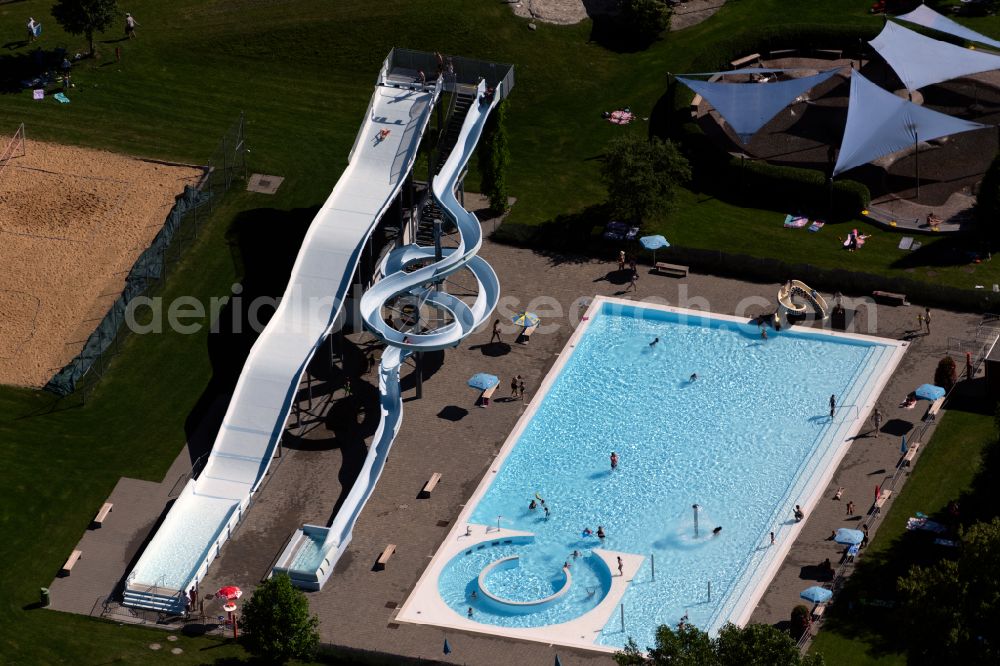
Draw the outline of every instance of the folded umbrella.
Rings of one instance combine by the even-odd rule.
[[[494,375],[486,373],[477,373],[468,380],[468,385],[473,388],[479,390],[484,390],[497,386],[499,383],[499,378]]]
[[[815,603],[823,603],[830,600],[833,594],[831,590],[818,586],[812,586],[801,592],[800,597]]]

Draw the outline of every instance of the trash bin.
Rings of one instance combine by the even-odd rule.
[[[48,607],[51,601],[49,589],[46,587],[40,587],[40,602],[43,607]]]

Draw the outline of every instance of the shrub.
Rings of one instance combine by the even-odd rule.
[[[481,175],[481,191],[489,198],[491,213],[498,214],[506,212],[509,207],[509,200],[507,182],[507,173],[510,162],[506,124],[507,99],[497,105],[487,122],[483,139],[478,152],[479,168]]]
[[[940,360],[935,371],[934,382],[938,386],[943,387],[946,391],[950,391],[957,381],[957,370],[955,361],[952,357],[946,356]]]
[[[670,6],[663,0],[620,0],[620,12],[619,16],[620,28],[625,35],[643,45],[647,45],[658,39],[661,34],[669,28],[672,12]]]
[[[791,625],[790,629],[792,637],[797,641],[808,631],[811,621],[811,613],[809,608],[804,605],[800,604],[793,607],[791,614]]]

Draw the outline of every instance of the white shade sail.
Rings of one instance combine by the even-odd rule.
[[[833,76],[839,70],[831,69],[812,76],[767,83],[739,83],[709,82],[678,76],[678,80],[710,102],[731,127],[743,143],[748,143],[754,134],[770,120],[803,93]],[[753,74],[773,70],[747,70]],[[723,72],[723,74],[732,74],[735,72]]]
[[[1000,42],[968,28],[942,15],[926,5],[922,4],[914,10],[906,14],[894,18],[956,36],[969,41],[977,42],[995,47],[1000,48]]]
[[[915,104],[877,86],[856,71],[852,73],[847,121],[840,151],[833,175],[867,163],[880,157],[913,146],[917,142],[984,128],[989,126],[952,117]]]
[[[881,32],[870,44],[888,63],[897,74],[908,90],[916,90],[928,85],[976,73],[1000,69],[1000,56],[990,54],[965,48],[930,38],[889,21]]]

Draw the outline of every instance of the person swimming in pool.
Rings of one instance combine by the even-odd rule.
[[[658,344],[659,340],[659,337],[656,337],[653,341],[649,343],[649,347],[654,347]]]
[[[713,529],[713,534],[714,536],[718,536],[720,534],[722,530],[722,526],[718,526]]]
[[[602,526],[598,526],[597,531],[597,536],[603,543],[603,541],[606,537],[606,535],[604,531]]]
[[[537,506],[537,502],[533,499],[532,499],[529,504],[529,510],[533,511],[536,510]]]
[[[581,534],[585,537],[589,537],[593,535],[593,531],[588,527],[586,527],[582,530]]]
[[[694,382],[698,379],[698,377],[697,373],[692,373],[692,374],[689,379],[689,381],[693,383]]]

